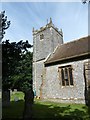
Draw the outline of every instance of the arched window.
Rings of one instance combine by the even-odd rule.
[[[58,76],[62,76],[60,78],[62,86],[66,86],[73,85],[73,78],[72,73],[72,69],[71,65],[66,66],[60,67],[59,68],[59,73],[60,75]]]

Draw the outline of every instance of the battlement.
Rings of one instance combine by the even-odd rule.
[[[33,31],[33,35],[35,35],[47,29],[47,28],[51,28],[52,27],[54,29],[63,37],[63,33],[61,28],[59,32],[59,29],[56,27],[55,27],[53,23],[51,18],[50,17],[50,22],[46,24],[46,25],[42,27],[38,30],[35,30],[33,27],[32,33]]]

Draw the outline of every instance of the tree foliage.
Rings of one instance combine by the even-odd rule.
[[[7,16],[5,16],[5,11],[2,11],[0,14],[0,42],[4,36],[5,32],[5,30],[9,28],[10,24],[10,21],[7,20]]]
[[[29,41],[23,42],[22,40],[17,43],[15,42],[10,43],[9,40],[5,40],[7,41],[2,42],[2,90],[3,88],[2,97],[3,100],[4,96],[4,91],[8,91],[8,89],[13,89],[15,88],[20,90],[24,92],[25,96],[25,102],[24,106],[23,119],[26,120],[31,119],[32,117],[32,110],[33,100],[34,96],[32,88],[32,53],[28,51],[28,48],[30,48],[33,46],[27,42]],[[7,21],[7,16],[5,16],[5,11],[4,11],[0,13],[0,42],[4,36],[5,32],[5,31],[10,25],[10,21]]]
[[[18,89],[24,92],[29,91],[27,90],[32,89],[32,53],[27,51],[24,55],[23,53],[20,61],[19,61],[16,70],[15,68],[15,73],[12,77],[12,78],[14,82],[13,87],[14,85],[14,89],[16,87]]]
[[[90,0],[82,0],[83,5],[84,4],[90,2]]]
[[[31,82],[32,80],[32,53],[27,51],[27,49],[32,47],[33,46],[29,44],[28,41],[24,42],[22,40],[17,43],[15,42],[10,43],[9,40],[5,40],[7,41],[2,42],[2,86],[3,90],[12,89],[17,88],[21,90],[25,90],[27,88],[31,86],[30,80]]]

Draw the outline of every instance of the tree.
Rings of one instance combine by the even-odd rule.
[[[5,11],[4,11],[0,13],[0,42],[3,38],[5,33],[5,30],[9,28],[10,24],[10,21],[7,21],[7,16],[5,16]]]
[[[22,55],[22,59],[20,60],[16,70],[16,74],[17,75],[13,76],[15,82],[16,81],[14,84],[15,87],[20,90],[24,92],[25,96],[24,98],[25,100],[24,110],[23,115],[24,119],[31,119],[32,115],[32,111],[33,99],[34,95],[33,97],[32,84],[32,53],[27,51],[26,53]]]
[[[3,75],[2,80],[3,86],[2,84],[3,91],[5,90],[12,89],[16,88],[17,89],[24,92],[25,96],[24,119],[26,119],[31,118],[32,110],[31,111],[33,101],[33,97],[32,84],[32,53],[28,51],[27,47],[28,48],[30,48],[33,46],[29,44],[28,41],[24,42],[22,40],[17,43],[15,42],[10,43],[9,40],[5,40],[7,41],[2,42],[2,55],[3,53],[2,62],[3,60],[2,75]]]
[[[27,48],[31,48],[33,46],[29,44],[28,41],[24,42],[22,40],[17,43],[15,42],[10,43],[9,40],[5,40],[7,41],[2,42],[2,44],[0,44],[2,47],[2,78],[2,100],[4,96],[3,95],[3,91],[9,91],[7,90],[16,88],[24,92],[25,94],[25,104],[24,115],[24,119],[30,118],[31,116],[31,111],[33,99],[32,84],[32,64],[31,66],[32,60],[32,53],[28,52]],[[10,25],[10,21],[7,21],[7,16],[5,16],[5,11],[4,11],[0,13],[0,43],[3,38],[5,33],[5,30],[9,28]],[[30,57],[30,62],[29,60]],[[10,98],[9,99],[10,101]]]
[[[85,3],[90,2],[90,0],[82,0],[82,3],[85,4]]]
[[[10,24],[10,21],[7,21],[7,16],[5,16],[5,11],[1,12],[0,13],[0,63],[2,63],[2,47],[1,40],[3,39],[5,32],[5,30],[9,28]],[[0,65],[0,72],[1,70],[0,74],[1,72],[0,77],[3,75],[1,75],[2,73],[2,67],[1,66],[3,65]],[[7,101],[11,101],[10,100],[10,94],[8,94],[8,98],[9,98]],[[2,88],[0,85],[0,90]],[[7,95],[7,94],[6,93],[6,95]]]
[[[9,40],[5,40],[7,41],[3,41],[2,44],[2,67],[3,65],[2,70],[2,79],[3,77],[2,81],[3,79],[2,84],[3,82],[2,87],[3,90],[7,90],[10,89],[13,83],[12,76],[17,73],[16,72],[15,70],[16,70],[18,65],[20,64],[20,60],[22,60],[23,53],[24,55],[27,50],[27,48],[31,48],[32,46],[27,42],[29,41],[23,42],[22,40],[19,42],[18,43],[14,42],[10,43]]]

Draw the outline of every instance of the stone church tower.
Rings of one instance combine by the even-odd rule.
[[[53,53],[53,52],[58,45],[59,44],[63,44],[63,34],[61,29],[59,32],[58,28],[56,28],[52,22],[52,20],[50,17],[50,21],[47,25],[46,23],[46,26],[42,27],[38,30],[34,30],[33,28],[33,89],[36,94],[36,96],[41,97],[42,97],[42,94],[44,94],[43,86],[45,77],[45,72],[44,63],[48,56],[52,53]]]

